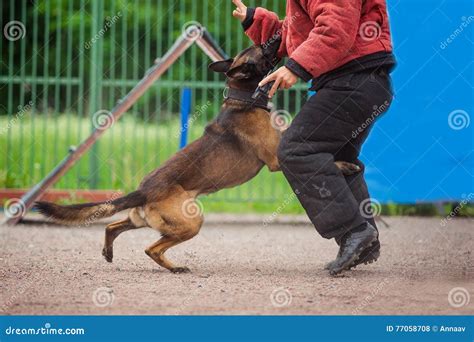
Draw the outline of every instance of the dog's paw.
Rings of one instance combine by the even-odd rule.
[[[358,165],[351,163],[342,161],[339,161],[335,162],[336,166],[340,169],[345,176],[347,176],[352,175],[361,171],[361,169]]]
[[[102,251],[102,255],[103,255],[106,261],[111,263],[113,260],[113,248],[109,247],[109,248],[104,247]]]
[[[270,172],[276,172],[281,171],[281,168],[278,162],[274,163],[270,165],[268,165],[268,168]]]
[[[171,272],[176,274],[181,273],[189,273],[192,271],[187,267],[175,267],[170,270]]]

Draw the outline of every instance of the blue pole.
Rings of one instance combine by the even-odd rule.
[[[190,88],[183,88],[181,95],[181,106],[180,104],[181,110],[180,116],[181,124],[181,128],[180,132],[181,132],[179,147],[181,149],[187,145],[188,131],[188,126],[189,116],[191,109],[191,96],[192,96]]]
[[[315,93],[317,92],[308,90],[308,98],[309,98],[314,95],[317,94]],[[311,88],[312,84],[312,83],[310,80],[308,83],[308,89]]]

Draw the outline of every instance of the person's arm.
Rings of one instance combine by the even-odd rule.
[[[287,29],[285,20],[280,20],[276,14],[263,8],[258,7],[255,9],[246,7],[241,0],[232,0],[236,7],[232,15],[241,21],[244,30],[248,37],[256,44],[263,44],[267,42],[271,39],[275,39],[279,36],[282,41],[278,53],[278,57],[283,57],[287,56],[285,40]]]
[[[296,50],[292,52],[289,59],[286,64],[286,67],[291,70],[306,81],[325,73],[335,68],[340,60],[346,56],[349,50],[353,45],[356,38],[359,27],[359,21],[363,0],[322,0],[318,1],[306,0],[302,0],[303,5],[307,8],[307,13],[315,25],[308,37]]]
[[[305,41],[292,52],[286,64],[264,79],[260,82],[259,86],[263,86],[267,83],[275,81],[269,93],[271,98],[278,89],[287,89],[292,87],[297,81],[296,75],[305,81],[308,81],[315,77],[334,69],[340,60],[346,56],[349,50],[353,45],[357,35],[362,4],[362,0],[353,0],[349,1],[341,0],[322,0],[318,1],[306,0],[302,0],[303,4],[307,8],[307,12],[314,24],[314,27]]]
[[[287,19],[280,20],[277,14],[258,6],[256,9],[249,9],[246,19],[242,24],[246,34],[255,44],[263,44],[272,39],[275,40],[277,37],[281,37],[281,42],[282,42],[278,51],[278,57],[286,57],[287,55],[286,47]]]

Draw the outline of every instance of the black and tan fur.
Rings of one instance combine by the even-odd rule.
[[[162,237],[145,251],[155,262],[173,272],[188,272],[189,268],[176,266],[165,258],[164,254],[168,249],[194,237],[199,231],[203,222],[203,215],[186,215],[184,205],[193,205],[197,196],[212,193],[225,188],[231,188],[249,181],[266,165],[272,171],[279,171],[279,166],[276,153],[281,133],[272,127],[269,111],[236,100],[226,99],[216,119],[206,127],[203,136],[177,153],[161,166],[145,177],[137,190],[123,197],[107,202],[62,206],[46,202],[37,202],[36,207],[43,214],[59,222],[70,224],[84,223],[91,217],[98,219],[110,216],[125,209],[131,209],[127,218],[108,225],[105,231],[105,243],[102,254],[108,262],[113,262],[113,243],[117,236],[128,230],[144,227],[150,227],[160,232]],[[276,54],[259,46],[254,46],[243,51],[234,59],[211,64],[210,69],[219,72],[225,72],[228,79],[228,86],[242,90],[253,91],[259,82],[272,67],[269,54]],[[342,162],[335,162],[344,173],[353,173],[358,171],[355,165]]]

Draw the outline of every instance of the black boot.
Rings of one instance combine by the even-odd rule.
[[[349,265],[349,269],[355,267],[360,264],[370,264],[376,261],[380,256],[380,243],[378,239],[378,237],[371,245],[362,252],[357,260],[350,266]]]
[[[360,254],[359,258],[352,263],[348,268],[349,269],[355,268],[358,265],[363,264],[367,265],[377,261],[380,256],[380,243],[378,239],[378,237],[372,244],[372,245],[367,248]],[[336,260],[333,260],[325,265],[325,269],[329,270],[330,269],[332,265]],[[341,248],[339,251],[336,259],[340,257],[341,255]]]
[[[370,223],[367,222],[344,235],[340,242],[340,250],[336,259],[329,266],[329,271],[331,275],[336,275],[340,273],[344,270],[350,269],[362,255],[362,253],[371,247],[373,243],[377,241],[378,234],[377,231]],[[371,248],[364,258],[366,258],[371,255]]]

